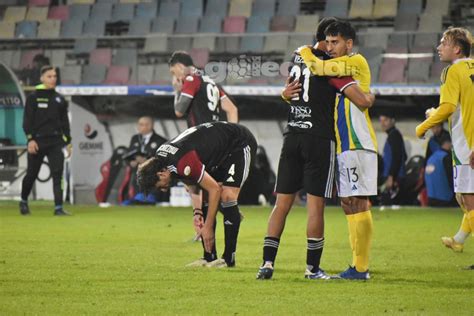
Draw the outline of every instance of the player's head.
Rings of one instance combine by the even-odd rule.
[[[432,133],[436,136],[440,135],[443,129],[443,123],[436,125],[431,128]]]
[[[450,27],[444,32],[439,45],[437,48],[438,54],[442,62],[448,62],[450,63],[457,59],[466,57],[470,57],[471,47],[473,42],[471,33],[467,29],[458,27]]]
[[[330,56],[334,58],[343,56],[349,54],[352,50],[354,43],[356,35],[355,30],[349,22],[341,21],[336,21],[336,22],[329,24],[325,31],[325,38],[327,51]]]
[[[154,121],[152,117],[148,116],[142,116],[144,117],[140,117],[138,121],[137,127],[139,134],[144,135],[151,133],[153,131]]]
[[[190,72],[190,67],[195,66],[191,57],[187,52],[183,51],[175,51],[172,55],[168,62],[170,69],[171,74],[179,80],[183,80]]]
[[[167,170],[165,163],[160,157],[154,157],[147,160],[138,166],[137,175],[137,183],[141,192],[147,194],[155,189],[166,191],[168,190],[171,182],[171,174],[169,170]]]
[[[451,151],[452,147],[452,143],[451,138],[449,134],[445,134],[439,138],[439,143],[441,147],[441,148],[447,151]]]
[[[320,21],[317,27],[316,34],[316,41],[319,42],[324,42],[326,37],[325,32],[325,31],[329,25],[338,21],[338,19],[334,17],[326,17],[321,20]]]
[[[56,87],[57,81],[57,76],[55,68],[53,66],[47,65],[48,66],[43,66],[40,71],[41,77],[40,75],[40,80],[43,85],[48,89],[53,89]]]
[[[380,115],[379,120],[381,127],[384,132],[388,131],[390,129],[395,126],[395,117],[393,113],[388,111]]]

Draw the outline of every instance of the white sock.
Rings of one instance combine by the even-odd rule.
[[[464,243],[466,239],[470,234],[471,233],[467,233],[460,229],[453,238],[457,243],[459,243],[464,244]]]

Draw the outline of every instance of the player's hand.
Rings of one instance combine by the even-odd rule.
[[[203,229],[204,224],[204,220],[203,213],[201,209],[194,209],[193,224],[195,231],[198,236],[200,236],[201,232],[202,227]]]
[[[66,147],[66,159],[71,157],[72,153],[72,145],[70,144],[69,143]]]
[[[433,114],[436,109],[432,107],[433,108],[427,109],[425,112],[425,116],[427,120],[432,114]]]
[[[172,85],[175,91],[176,91],[180,92],[182,88],[182,83],[183,85],[182,81],[177,78],[178,77],[173,76],[172,79]]]
[[[39,147],[36,141],[34,140],[32,140],[28,142],[28,146],[27,147],[28,153],[33,154],[37,154],[39,149]]]
[[[392,189],[394,182],[393,183],[393,178],[394,177],[390,176],[386,179],[385,186],[385,188],[388,190]]]
[[[298,96],[301,91],[301,87],[302,85],[298,82],[300,81],[296,79],[291,82],[290,81],[290,77],[288,77],[285,86],[284,90],[282,91],[282,95],[285,99],[290,100]]]
[[[422,139],[426,138],[425,137],[425,133],[421,128],[421,124],[417,126],[415,131],[416,133],[417,138]]]
[[[211,223],[207,224],[205,224],[201,230],[201,236],[204,243],[204,245],[206,252],[212,252],[212,249],[214,244],[215,238],[214,231]]]
[[[311,48],[311,46],[309,45],[305,45],[298,47],[295,51],[295,53],[300,54],[301,50],[305,48]]]
[[[471,151],[469,158],[469,162],[471,169],[474,169],[474,151]]]
[[[145,157],[138,155],[137,154],[136,159],[137,163],[140,164],[146,161],[147,159]]]

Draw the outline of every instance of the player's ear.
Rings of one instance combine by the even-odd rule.
[[[353,39],[348,39],[346,42],[346,46],[348,50],[351,50],[353,47],[354,43]]]

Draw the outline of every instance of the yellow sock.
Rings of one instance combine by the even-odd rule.
[[[373,228],[373,222],[371,212],[370,210],[359,213],[353,215],[356,222],[356,233],[355,246],[356,258],[355,267],[358,272],[364,272],[368,270],[369,260],[369,256],[372,238]]]
[[[464,214],[460,229],[461,230],[466,233],[468,234],[472,232],[471,226],[470,226],[468,218],[468,213]]]
[[[468,220],[471,231],[472,232],[474,232],[474,210],[470,210],[466,215]]]
[[[352,215],[346,215],[347,223],[348,221],[349,239],[352,252],[352,266],[355,266],[356,262],[356,254],[355,250],[356,238],[356,223],[354,215],[350,214]]]

